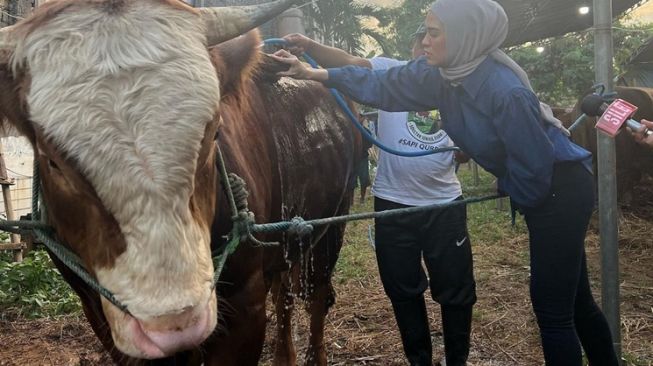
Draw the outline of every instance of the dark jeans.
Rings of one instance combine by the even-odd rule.
[[[530,288],[532,304],[540,330],[546,366],[581,366],[581,343],[592,366],[607,365],[618,365],[612,342],[611,335],[605,318],[593,299],[588,278],[584,246],[586,232],[594,203],[594,186],[591,174],[579,163],[564,163],[555,165],[550,194],[542,204],[534,208],[520,208],[529,229],[531,264],[531,279]]]
[[[463,205],[430,211],[379,219],[375,220],[375,231],[376,253],[380,276],[386,293],[391,301],[401,335],[405,353],[411,365],[431,365],[432,352],[430,334],[423,293],[430,284],[431,294],[434,300],[441,304],[446,357],[448,366],[464,365],[468,356],[471,325],[472,306],[476,300],[471,247],[466,224],[466,207]],[[375,211],[407,207],[407,206],[381,199],[375,197]],[[429,280],[423,270],[422,259],[429,274]]]

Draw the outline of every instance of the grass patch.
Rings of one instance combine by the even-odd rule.
[[[0,312],[3,316],[31,318],[51,317],[63,315],[81,313],[81,304],[78,298],[52,263],[47,253],[42,250],[31,251],[22,262],[14,263],[4,260],[0,262]]]
[[[471,236],[478,244],[487,245],[491,245],[503,242],[522,234],[527,234],[527,229],[522,217],[517,214],[514,227],[512,224],[510,205],[508,198],[503,198],[500,200],[494,200],[471,204],[468,207],[468,226]],[[489,173],[480,168],[478,170],[478,180],[476,183],[472,169],[467,164],[463,164],[460,168],[457,174],[461,182],[463,188],[463,192],[466,198],[478,197],[496,194],[495,181],[496,178]]]
[[[375,276],[378,271],[375,258],[374,251],[370,244],[369,234],[370,226],[373,228],[373,220],[369,219],[368,220],[352,221],[347,224],[345,236],[345,242],[339,256],[334,275],[334,281],[341,283],[354,280],[361,280],[370,276]],[[369,212],[373,211],[373,198],[368,196],[364,203],[360,204],[358,201],[359,194],[357,189],[355,194],[356,202],[351,208],[350,213],[356,213]]]

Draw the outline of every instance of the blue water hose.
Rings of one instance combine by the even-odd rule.
[[[406,157],[415,157],[450,151],[461,151],[457,146],[439,148],[427,151],[413,152],[400,151],[387,146],[378,141],[360,122],[351,110],[342,96],[336,89],[331,88],[330,91],[338,104],[366,140],[377,146],[382,150],[391,154]],[[281,38],[271,38],[264,41],[264,45],[287,45],[287,41]],[[302,57],[314,68],[320,68],[312,57],[305,52]]]

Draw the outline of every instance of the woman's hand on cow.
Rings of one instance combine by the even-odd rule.
[[[321,81],[326,81],[328,78],[328,74],[327,70],[321,69],[314,69],[303,63],[295,56],[285,50],[280,50],[270,56],[276,60],[289,65],[289,70],[277,73],[277,75],[291,77],[297,79]]]
[[[646,131],[653,131],[653,122],[646,120],[642,119],[641,122],[642,125],[640,129],[636,131],[630,130],[631,133],[636,141],[641,144],[646,145],[653,148],[653,134],[646,135]]]
[[[293,33],[285,36],[282,38],[288,43],[284,48],[292,54],[296,56],[302,56],[306,52],[310,52],[314,42],[313,40],[301,34],[297,33]]]

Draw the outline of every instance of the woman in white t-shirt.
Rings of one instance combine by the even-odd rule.
[[[380,276],[386,293],[390,299],[401,336],[405,354],[411,365],[432,365],[432,350],[429,323],[423,294],[430,285],[431,297],[441,305],[446,366],[465,365],[469,352],[472,311],[476,298],[471,247],[467,227],[466,206],[462,205],[431,211],[375,220],[375,247]],[[380,151],[376,175],[372,189],[375,211],[434,204],[445,204],[462,198],[461,186],[455,174],[455,155],[452,151],[417,157],[403,157]],[[400,151],[412,152],[454,146],[445,131],[424,131],[409,117],[409,113],[379,111],[377,122],[377,138],[385,145]],[[288,50],[297,55],[307,52],[323,67],[354,65],[380,70],[402,65],[407,62],[383,57],[368,59],[352,56],[341,50],[319,44],[302,35],[295,34],[284,37],[289,43]],[[421,26],[415,34],[413,57],[421,56],[421,40],[426,32]],[[422,260],[426,264],[428,279],[423,269]]]

